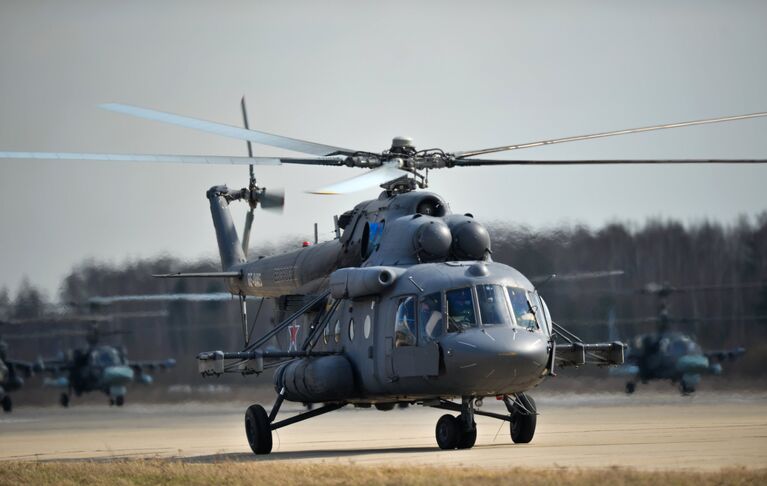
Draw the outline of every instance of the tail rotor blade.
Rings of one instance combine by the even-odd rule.
[[[247,213],[246,218],[242,241],[242,250],[246,258],[248,256],[249,242],[252,225],[254,218],[254,208],[251,207]]]

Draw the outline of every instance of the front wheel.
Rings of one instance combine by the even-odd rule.
[[[63,392],[60,396],[60,400],[59,401],[61,406],[65,408],[69,406],[70,398],[68,394]]]
[[[124,404],[124,396],[122,395],[120,395],[115,398],[115,404],[119,407],[123,406]]]
[[[438,421],[436,425],[435,434],[438,446],[444,450],[451,450],[457,448],[461,435],[461,427],[460,420],[453,416],[445,413]]]
[[[513,442],[518,444],[523,443],[529,443],[533,438],[535,432],[537,421],[537,415],[535,415],[536,407],[534,400],[530,397],[521,393],[518,398],[526,410],[534,413],[517,413],[510,425],[510,434]]]
[[[258,455],[268,454],[271,452],[273,443],[270,422],[267,414],[264,408],[257,404],[253,404],[247,410],[245,416],[245,425],[247,440],[253,452]]]

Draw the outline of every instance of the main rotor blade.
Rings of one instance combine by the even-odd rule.
[[[343,194],[354,192],[378,186],[387,182],[409,175],[410,173],[397,167],[390,165],[384,165],[360,175],[310,192],[309,193],[326,195]]]
[[[499,160],[477,159],[466,158],[454,160],[453,165],[466,167],[490,165],[620,165],[653,164],[760,164],[767,163],[767,159],[621,159],[562,160]]]
[[[83,153],[55,152],[9,152],[0,152],[0,159],[23,159],[107,161],[168,163],[206,164],[213,165],[281,165],[282,163],[291,164],[326,165],[338,166],[343,164],[343,159],[338,157],[299,158],[281,157],[256,157],[234,156],[190,155],[125,154]]]
[[[540,275],[529,277],[529,279],[532,283],[537,284],[547,282],[550,280],[554,282],[566,282],[605,278],[624,275],[624,270],[616,270],[592,271],[577,272],[564,274],[558,274],[554,273],[546,275]]]
[[[583,135],[573,136],[555,139],[551,139],[505,146],[470,151],[456,152],[453,155],[457,158],[463,158],[486,154],[520,149],[537,147],[547,145],[600,138],[659,130],[716,123],[748,119],[767,116],[767,112],[759,112],[750,114],[729,116],[691,121],[665,124],[634,128]]]
[[[117,103],[106,103],[98,106],[104,109],[142,118],[176,125],[203,131],[210,133],[285,149],[315,155],[325,156],[336,155],[349,155],[359,151],[301,140],[268,133],[179,115]]]

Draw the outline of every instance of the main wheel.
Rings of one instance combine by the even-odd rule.
[[[252,450],[256,455],[268,454],[271,452],[273,443],[272,440],[272,434],[268,416],[264,408],[260,405],[254,404],[247,409],[245,416],[245,426],[247,439]]]
[[[2,400],[2,408],[4,412],[9,413],[12,411],[13,406],[11,398],[9,395],[5,395]]]
[[[63,407],[68,407],[69,405],[70,398],[68,394],[63,392],[60,396],[60,405]]]
[[[468,449],[472,448],[475,444],[477,435],[476,423],[471,430],[467,431],[463,429],[462,424],[459,417],[457,420],[460,430],[460,437],[457,445],[457,449]]]
[[[627,382],[625,386],[625,392],[628,394],[632,394],[634,393],[636,388],[636,384],[633,382]]]
[[[120,395],[116,397],[115,398],[115,404],[119,407],[123,406],[124,404],[124,395]]]
[[[537,415],[533,414],[517,414],[510,426],[510,432],[513,443],[529,443],[532,439],[535,432],[537,421]],[[519,399],[522,404],[527,410],[532,411],[536,410],[535,402],[532,398],[524,394],[520,394]]]
[[[453,416],[448,414],[445,414],[437,421],[435,433],[438,445],[441,449],[446,450],[457,449],[461,437],[461,425],[460,420]]]
[[[694,393],[695,392],[695,388],[694,386],[687,383],[683,380],[679,383],[679,388],[682,395],[689,395]]]

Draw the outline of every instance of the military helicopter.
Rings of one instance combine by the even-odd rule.
[[[32,363],[16,360],[9,359],[7,355],[8,351],[8,344],[0,337],[0,403],[4,412],[9,413],[12,411],[13,403],[9,393],[20,389],[24,384],[24,378],[32,375],[34,365]]]
[[[232,126],[120,104],[107,104],[105,109],[245,140],[259,143],[312,155],[304,158],[189,156],[2,152],[0,157],[226,164],[243,163],[252,166],[249,186],[238,191],[216,185],[207,190],[223,271],[158,275],[162,278],[223,278],[240,302],[245,347],[238,352],[211,351],[198,354],[200,372],[208,376],[226,373],[257,374],[275,368],[274,380],[277,398],[269,413],[259,404],[250,405],[245,414],[246,437],[254,454],[271,453],[273,431],[349,405],[387,410],[404,401],[458,413],[442,415],[434,432],[441,449],[472,448],[476,440],[475,414],[509,422],[512,442],[527,443],[534,437],[538,413],[534,400],[525,393],[555,372],[557,366],[623,363],[623,343],[584,343],[552,320],[544,300],[525,276],[508,265],[492,261],[489,232],[469,214],[451,214],[447,201],[434,193],[415,190],[428,188],[428,170],[461,166],[654,163],[763,163],[767,160],[489,160],[474,157],[500,152],[646,131],[763,117],[767,112],[615,131],[461,152],[438,149],[417,150],[411,138],[395,137],[390,148],[380,153],[349,149],[289,138],[249,129]],[[336,239],[279,255],[248,261],[229,211],[229,204],[242,200],[251,206],[242,240],[248,241],[256,206],[282,206],[282,197],[256,185],[252,165],[284,163],[345,166],[371,169],[362,175],[312,192],[329,195],[379,186],[384,190],[377,199],[365,201],[336,219]],[[284,298],[296,295],[299,308],[264,335],[250,342],[245,296]],[[283,400],[323,404],[319,408],[277,421]],[[272,337],[289,330],[291,346],[285,351],[264,347]],[[507,415],[480,409],[485,397],[497,397],[506,404]],[[309,323],[300,339],[299,317]]]
[[[687,395],[694,393],[703,375],[720,375],[722,371],[722,363],[733,361],[744,355],[747,350],[743,347],[704,351],[692,336],[672,330],[673,325],[689,323],[699,319],[675,318],[669,314],[668,298],[672,295],[681,292],[721,290],[750,287],[763,287],[764,283],[757,283],[734,285],[714,285],[672,286],[667,281],[661,284],[651,282],[639,289],[636,293],[657,297],[658,313],[656,319],[623,319],[621,323],[651,322],[655,320],[657,327],[655,332],[638,335],[628,341],[628,347],[625,365],[609,370],[612,375],[628,377],[625,387],[626,393],[631,394],[635,392],[637,382],[647,383],[654,380],[670,380],[672,384],[677,384],[681,393]],[[608,323],[612,333],[616,322],[612,313]],[[701,320],[712,321],[723,321],[729,318],[709,317]],[[758,316],[746,316],[752,319],[766,319]]]
[[[71,349],[53,358],[39,359],[36,364],[37,371],[53,375],[53,378],[45,380],[44,385],[62,389],[58,402],[64,407],[69,407],[72,392],[77,396],[87,392],[100,391],[108,395],[110,405],[123,406],[127,392],[126,385],[134,381],[144,384],[152,384],[153,378],[146,371],[165,370],[175,366],[175,359],[159,361],[129,361],[123,348],[100,344],[101,338],[108,335],[123,334],[125,331],[102,331],[98,325],[91,325],[87,331],[78,333],[70,331],[59,333],[59,335],[85,335],[87,347]]]

